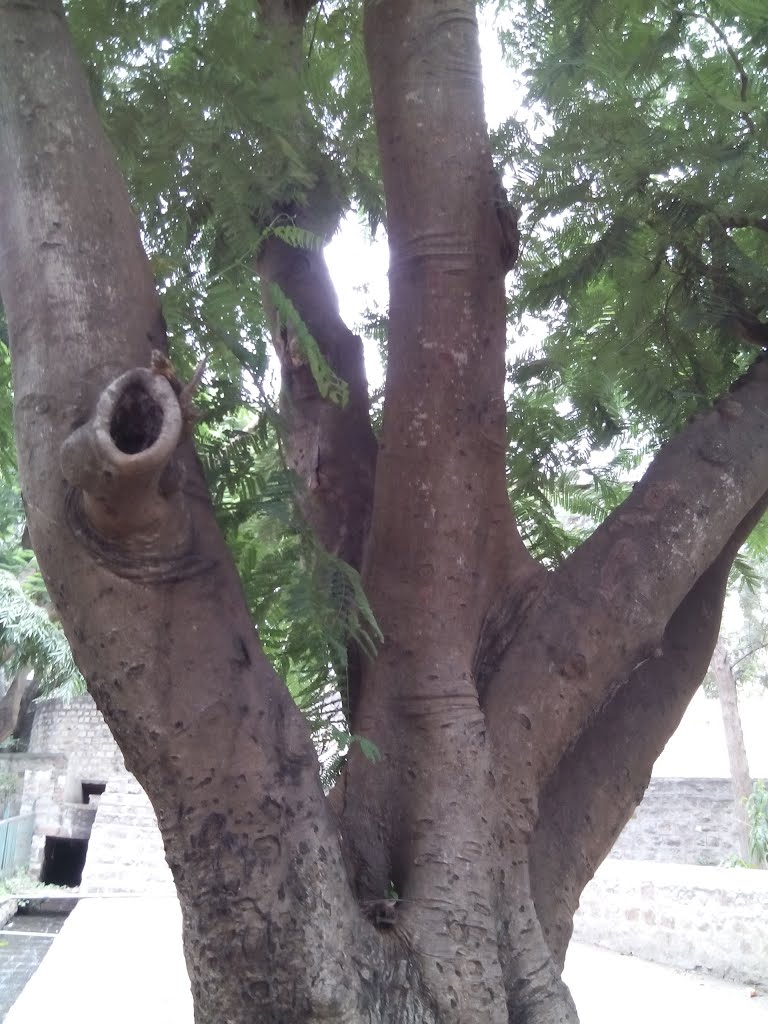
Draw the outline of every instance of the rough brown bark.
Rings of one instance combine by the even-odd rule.
[[[357,756],[347,779],[344,824],[354,844],[359,889],[365,898],[380,897],[391,880],[401,897],[398,922],[416,949],[429,950],[421,965],[446,1020],[507,1020],[510,1003],[520,1015],[522,1002],[510,983],[515,973],[497,917],[499,890],[495,869],[500,841],[486,728],[472,672],[477,638],[487,609],[502,585],[525,587],[533,571],[509,512],[504,467],[505,242],[496,207],[497,192],[483,113],[477,33],[473,4],[400,2],[367,5],[365,33],[386,196],[390,262],[389,362],[374,508],[364,583],[387,642],[363,678],[359,730],[374,739],[384,759],[373,767]],[[546,988],[529,985],[555,1019],[571,1019],[572,1006],[552,975]]]
[[[532,752],[534,774],[545,779],[596,708],[604,703],[617,681],[660,649],[666,624],[696,580],[719,555],[743,516],[761,499],[768,470],[768,362],[761,356],[723,399],[664,446],[630,496],[542,587],[526,613],[488,686],[485,702],[489,717],[500,724],[500,739],[507,745],[506,723],[517,715],[521,742]],[[509,688],[507,679],[524,654],[525,660],[542,667],[542,675],[532,671],[521,685]]]
[[[173,571],[174,549],[144,521],[127,537],[112,535],[89,518],[88,475],[65,481],[58,452],[72,433],[91,416],[106,388],[126,371],[149,366],[151,348],[164,346],[159,305],[134,216],[69,40],[60,3],[44,0],[36,4],[0,3],[0,163],[4,185],[0,195],[0,289],[10,328],[20,472],[33,544],[79,665],[126,758],[154,803],[182,904],[185,946],[198,1022],[347,1019],[360,991],[337,986],[337,976],[355,977],[349,951],[365,948],[365,938],[353,934],[357,919],[343,880],[337,837],[318,782],[316,758],[302,719],[259,647],[229,554],[219,534],[190,444],[184,442],[172,455],[181,488],[173,494],[188,519],[188,554],[206,565],[205,573]],[[160,438],[145,430],[147,415],[163,425],[170,410],[150,395],[133,406],[141,461]],[[96,537],[99,554],[68,529],[73,498]],[[131,450],[124,450],[124,479],[132,472]],[[162,487],[151,500],[162,503]]]
[[[734,798],[734,814],[737,825],[739,845],[739,855],[744,862],[750,863],[749,826],[746,815],[745,804],[752,791],[752,785],[738,704],[736,681],[725,645],[720,639],[715,647],[711,664],[711,671],[716,683],[721,709],[729,761]]]
[[[709,658],[732,546],[768,486],[768,367],[758,362],[734,393],[665,447],[632,496],[558,572],[547,574],[525,553],[508,503],[505,475],[505,274],[510,260],[510,223],[501,224],[482,104],[477,28],[472,0],[368,0],[364,26],[381,152],[391,250],[391,330],[382,440],[372,498],[373,454],[359,347],[340,322],[322,260],[269,242],[259,271],[289,295],[354,398],[346,409],[322,403],[281,335],[296,463],[307,454],[305,513],[325,544],[362,567],[367,592],[386,639],[378,658],[364,667],[353,725],[377,744],[383,760],[372,764],[354,749],[333,816],[320,789],[310,737],[285,688],[265,660],[211,510],[191,445],[179,431],[175,391],[150,372],[150,350],[164,345],[159,305],[134,218],[66,34],[59,2],[0,2],[0,288],[10,328],[21,475],[35,550],[81,669],[127,760],[154,802],[179,894],[197,1024],[252,1022],[571,1024],[578,1018],[559,973],[577,895],[639,797],[655,751],[670,732]],[[295,28],[310,5],[263,4],[283,27]],[[289,35],[287,61],[296,60],[296,38]]]
[[[542,791],[539,817],[531,839],[530,857],[533,895],[545,935],[559,965],[563,963],[581,893],[609,851],[646,791],[653,765],[701,683],[719,635],[722,607],[733,557],[767,507],[768,500],[765,496],[741,523],[715,562],[700,578],[669,620],[659,652],[636,668],[594,718],[562,760]]]
[[[281,431],[287,463],[299,481],[298,501],[305,519],[325,548],[360,570],[371,514],[377,447],[369,416],[368,392],[361,339],[348,329],[340,317],[333,286],[321,251],[296,249],[275,238],[266,241],[257,266],[264,285],[276,284],[292,302],[333,373],[347,384],[349,397],[343,406],[321,395],[306,358],[302,355],[293,325],[275,323],[272,335],[281,366]]]

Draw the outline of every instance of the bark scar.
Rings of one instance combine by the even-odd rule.
[[[180,582],[208,572],[216,565],[215,561],[204,558],[194,551],[193,538],[191,532],[185,549],[168,555],[160,554],[144,554],[103,536],[91,526],[83,507],[82,492],[76,488],[70,488],[67,493],[65,504],[66,519],[71,532],[97,563],[119,577],[148,584]]]

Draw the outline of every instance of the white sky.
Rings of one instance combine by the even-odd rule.
[[[699,690],[687,710],[679,728],[671,738],[654,766],[653,775],[659,777],[730,777],[730,770],[722,716],[719,699],[706,697],[703,690]],[[762,695],[740,696],[739,705],[750,771],[752,778],[768,778],[768,745],[765,740],[768,729],[768,697]]]

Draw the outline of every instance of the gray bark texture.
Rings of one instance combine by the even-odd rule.
[[[59,0],[0,1],[0,289],[10,329],[20,470],[32,542],[79,666],[126,759],[154,804],[183,910],[184,945],[198,1024],[467,1024],[575,1024],[578,1015],[560,975],[579,895],[643,794],[652,764],[703,677],[716,640],[728,567],[765,505],[768,477],[768,363],[759,359],[728,397],[664,446],[626,501],[558,571],[547,571],[526,553],[508,501],[505,462],[505,276],[516,247],[515,224],[499,219],[498,190],[484,118],[475,4],[468,0],[370,0],[365,6],[365,39],[382,165],[391,256],[390,339],[383,425],[378,446],[371,430],[359,340],[341,322],[322,257],[269,244],[254,266],[266,288],[276,283],[300,311],[328,362],[350,385],[349,407],[331,407],[316,391],[287,331],[274,325],[283,374],[285,453],[300,478],[299,507],[322,542],[358,568],[385,639],[376,659],[356,659],[351,728],[373,741],[383,756],[374,763],[353,748],[343,778],[329,798],[323,794],[308,729],[259,644],[230,555],[219,532],[186,425],[185,396],[158,370],[167,344],[157,294],[125,188],[91,102]],[[299,34],[312,3],[263,3],[264,19]],[[301,54],[294,35],[287,61]]]
[[[32,673],[28,671],[20,671],[14,676],[5,692],[0,699],[0,742],[4,741],[15,733],[19,727],[23,712],[28,703],[27,699],[32,689]]]
[[[738,830],[739,856],[746,863],[750,862],[749,826],[746,814],[745,804],[752,791],[752,784],[738,703],[736,679],[729,658],[727,649],[723,641],[719,640],[714,650],[710,668],[716,684],[720,703],[734,796],[734,812]]]

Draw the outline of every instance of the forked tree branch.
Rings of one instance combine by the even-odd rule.
[[[745,516],[760,500],[768,482],[768,363],[762,355],[729,393],[664,446],[630,496],[550,578],[530,608],[488,688],[486,707],[491,731],[501,750],[516,749],[516,759],[530,765],[527,775],[533,789],[547,779],[574,738],[620,680],[660,649],[667,622],[701,575],[715,561]],[[514,690],[504,685],[522,659],[543,666],[543,672],[528,673]]]
[[[662,655],[641,665],[588,725],[572,749],[562,759],[540,797],[538,820],[530,842],[531,885],[537,912],[553,955],[562,967],[581,893],[641,800],[654,764],[706,674],[719,633],[722,608],[730,569],[737,551],[768,506],[768,494],[742,521],[713,565],[702,575],[671,618],[664,635]]]
[[[351,1019],[357,975],[348,950],[361,947],[362,928],[340,858],[337,835],[318,781],[317,761],[306,723],[260,647],[230,553],[222,538],[190,444],[177,449],[184,469],[193,553],[208,564],[206,573],[169,579],[134,578],[109,566],[110,544],[116,540],[125,559],[141,556],[124,550],[126,539],[142,536],[156,552],[177,481],[163,471],[179,437],[178,405],[172,385],[146,370],[153,349],[162,347],[159,301],[127,193],[96,113],[58,0],[26,4],[0,0],[0,292],[7,316],[14,376],[15,421],[21,480],[35,552],[77,661],[126,759],[153,802],[183,907],[185,952],[192,973],[197,1019],[244,1021],[270,1016],[291,1019],[291,1006],[312,1006],[317,1019]],[[68,525],[68,500],[75,484],[86,522],[105,540],[104,561]],[[207,985],[205,974],[226,945],[238,986]],[[348,993],[331,981],[339,972],[354,981]],[[232,948],[223,935],[233,930],[249,939]],[[260,970],[287,975],[261,986]],[[252,907],[269,926],[254,925]],[[65,451],[66,482],[59,459],[62,443]]]
[[[347,401],[341,404],[321,395],[308,359],[298,336],[300,330],[295,323],[281,322],[273,305],[266,301],[273,323],[273,342],[281,364],[281,414],[284,449],[289,467],[295,472],[299,483],[298,505],[306,521],[325,548],[359,570],[371,515],[377,448],[369,414],[368,390],[361,339],[349,330],[339,314],[337,300],[322,252],[294,248],[275,237],[265,242],[257,266],[263,283],[276,285],[291,302],[332,373],[347,385]]]

